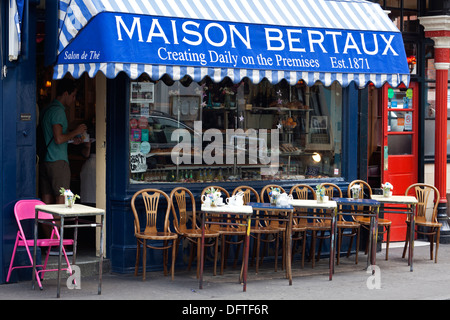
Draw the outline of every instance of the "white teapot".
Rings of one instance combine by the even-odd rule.
[[[203,194],[201,197],[201,202],[207,206],[216,206],[218,203],[219,205],[222,203],[219,203],[218,199],[221,199],[221,192],[219,191],[215,191],[207,194]]]
[[[293,199],[292,195],[289,195],[285,193],[283,193],[279,195],[277,199],[277,205],[282,206],[287,206],[289,205],[291,200]]]
[[[226,199],[226,203],[229,205],[239,206],[243,206],[244,205],[244,201],[243,199],[244,193],[242,192],[238,192],[238,193]]]

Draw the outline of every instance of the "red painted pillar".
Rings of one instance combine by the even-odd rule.
[[[441,224],[442,222],[440,243],[450,243],[450,229],[449,220],[447,214],[447,199],[446,201],[447,188],[446,184],[447,178],[447,120],[448,76],[450,64],[450,16],[444,15],[439,16],[432,16],[420,17],[420,23],[425,27],[425,37],[434,39],[435,57],[436,81],[436,94],[435,107],[436,111],[435,122],[435,180],[434,184],[439,191],[440,195],[437,218]]]
[[[436,98],[435,135],[435,185],[440,193],[440,204],[446,204],[447,202],[446,198],[447,160],[447,119],[448,79],[448,69],[450,65],[450,49],[445,47],[439,47],[435,46],[435,58],[436,80]]]

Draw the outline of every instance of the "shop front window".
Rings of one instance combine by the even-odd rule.
[[[256,85],[246,79],[235,85],[227,78],[220,83],[214,83],[207,77],[200,83],[193,82],[187,77],[175,82],[170,80],[153,82],[143,77],[130,83],[129,125],[130,163],[130,183],[179,182],[212,182],[258,180],[299,180],[315,178],[337,177],[341,176],[342,100],[342,89],[338,83],[326,88],[320,84],[308,87],[301,82],[292,87],[285,80],[274,86],[265,80]]]

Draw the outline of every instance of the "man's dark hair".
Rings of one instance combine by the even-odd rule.
[[[69,95],[76,89],[76,85],[75,81],[69,78],[65,78],[58,81],[56,89],[56,95],[57,97],[61,96],[67,91]]]

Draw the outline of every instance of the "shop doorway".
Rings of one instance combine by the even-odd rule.
[[[392,88],[386,85],[382,89],[383,131],[382,166],[381,175],[382,183],[389,182],[394,186],[393,194],[398,195],[404,195],[408,186],[418,181],[418,120],[419,116],[418,103],[418,83],[412,82],[409,87]],[[396,214],[386,214],[385,218],[392,220],[391,233],[391,241],[404,241],[406,236],[406,229],[405,216]]]
[[[96,80],[85,75],[76,81],[78,90],[77,93],[77,100],[74,108],[66,108],[66,114],[68,122],[68,130],[71,131],[81,123],[85,123],[88,128],[88,136],[84,144],[76,145],[68,143],[68,154],[71,173],[71,179],[70,188],[73,193],[82,197],[76,202],[96,207],[96,159],[95,155],[96,151],[95,127],[96,111],[95,107],[96,97]],[[38,83],[38,92],[37,115],[55,98],[55,93],[56,81],[51,80],[51,73],[45,72],[49,79],[42,83]],[[78,248],[80,253],[87,251],[91,252],[96,250],[96,228],[79,228],[78,233]],[[36,197],[40,198],[39,183],[39,165],[37,162],[36,169],[37,176],[36,187]],[[73,236],[73,229],[66,229],[68,239]],[[87,220],[91,219],[95,223],[95,217],[86,217]]]
[[[386,84],[382,89],[369,88],[368,128],[369,132],[368,147],[368,181],[372,188],[380,188],[382,183],[389,182],[394,186],[393,193],[397,195],[404,195],[406,188],[410,185],[418,181],[418,83],[412,82],[409,87],[392,88]],[[386,214],[385,218],[392,221],[390,241],[404,241],[406,236],[406,229],[405,216],[396,214]]]

